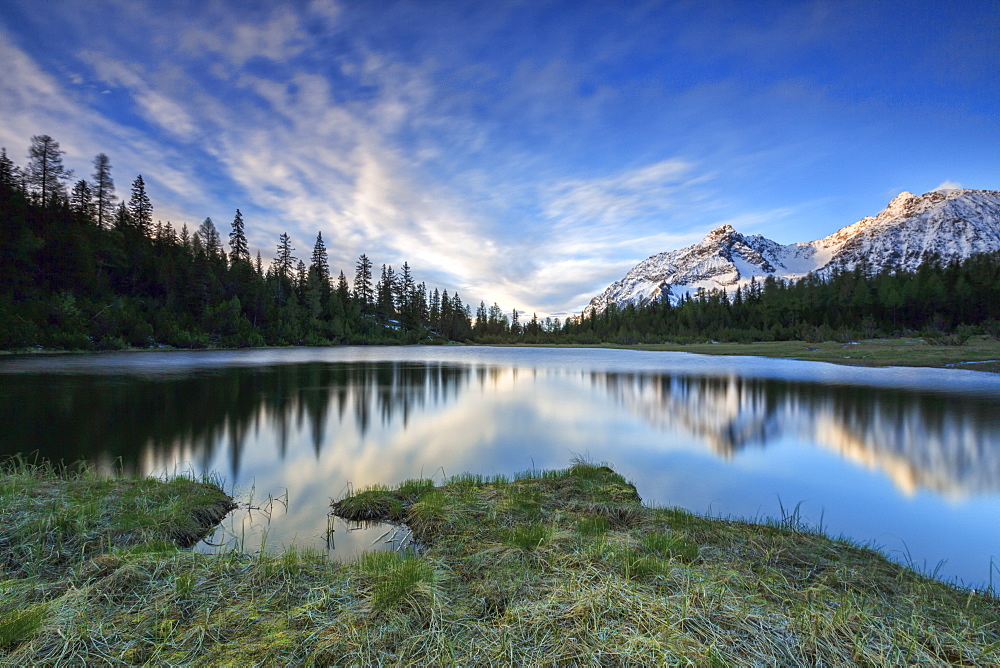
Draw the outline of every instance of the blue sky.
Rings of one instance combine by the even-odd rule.
[[[786,243],[816,239],[880,210],[903,189],[920,194],[946,184],[1000,189],[1000,3],[985,2],[431,2],[144,2],[128,0],[2,0],[0,9],[0,144],[23,166],[31,135],[48,134],[59,141],[78,177],[90,177],[94,155],[108,153],[120,197],[142,173],[158,219],[194,229],[207,216],[227,235],[236,207],[244,214],[251,245],[270,261],[280,233],[289,232],[299,257],[308,259],[318,231],[323,232],[333,267],[351,278],[358,254],[397,268],[408,260],[419,281],[460,293],[466,303],[497,302],[504,308],[557,316],[580,311],[589,299],[648,255],[694,243],[722,223]]]

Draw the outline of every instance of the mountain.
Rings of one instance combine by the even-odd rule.
[[[705,290],[721,289],[731,292],[755,279],[759,282],[768,276],[794,281],[810,273],[823,275],[864,265],[875,271],[891,267],[910,271],[934,253],[946,260],[965,258],[975,253],[1000,251],[1000,190],[951,189],[934,191],[918,196],[903,191],[876,217],[866,217],[822,239],[783,245],[759,235],[744,236],[727,224],[712,231],[698,244],[652,256],[641,262],[589,303],[587,310],[602,311],[613,303],[621,307],[629,303],[640,305],[658,301],[666,296],[674,304],[684,294]]]

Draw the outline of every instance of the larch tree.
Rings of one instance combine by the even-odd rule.
[[[208,257],[214,260],[224,259],[225,257],[222,246],[221,237],[218,231],[210,217],[206,217],[196,233],[200,239],[203,246]]]
[[[114,182],[111,176],[111,166],[107,155],[100,153],[93,160],[94,172],[91,177],[93,186],[92,188],[95,200],[97,223],[102,229],[110,225],[114,215],[115,189]]]
[[[65,168],[62,162],[62,156],[66,153],[60,149],[59,144],[47,135],[37,135],[32,137],[28,155],[29,161],[26,170],[26,174],[28,185],[33,187],[43,206],[48,205],[53,198],[64,194],[64,184],[72,175],[72,171]]]

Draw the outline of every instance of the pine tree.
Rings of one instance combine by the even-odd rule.
[[[129,203],[129,210],[132,219],[132,223],[136,226],[143,236],[150,237],[152,229],[152,213],[153,207],[147,194],[142,176],[138,175],[134,180],[132,184],[132,194]]]
[[[230,256],[231,261],[234,265],[238,262],[244,262],[249,264],[251,260],[249,250],[247,239],[245,235],[243,218],[239,209],[237,209],[235,215],[232,225],[232,231],[229,235],[231,251]]]
[[[71,178],[73,172],[65,168],[62,162],[62,157],[65,153],[49,135],[38,135],[32,137],[28,155],[29,159],[25,174],[28,184],[35,188],[35,192],[39,195],[42,206],[47,206],[51,200],[64,194],[64,182]]]
[[[109,225],[114,215],[115,187],[110,171],[111,167],[108,157],[102,153],[96,156],[93,163],[95,170],[92,176],[93,188],[98,226],[104,228]]]

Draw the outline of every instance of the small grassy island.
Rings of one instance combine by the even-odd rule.
[[[420,553],[374,552],[347,566],[329,562],[321,555],[289,549],[279,555],[204,555],[185,550],[233,507],[231,499],[208,481],[98,478],[87,470],[63,471],[13,460],[0,471],[0,558],[4,570],[0,602],[0,662],[7,664],[337,664],[452,663],[461,665],[565,663],[672,665],[997,665],[1000,661],[1000,605],[996,597],[932,580],[894,563],[875,551],[802,530],[793,519],[778,526],[699,517],[681,510],[643,506],[634,487],[608,467],[577,462],[568,470],[535,472],[509,478],[453,477],[438,487],[425,479],[363,490],[334,504],[334,512],[348,519],[405,522],[423,546]]]

